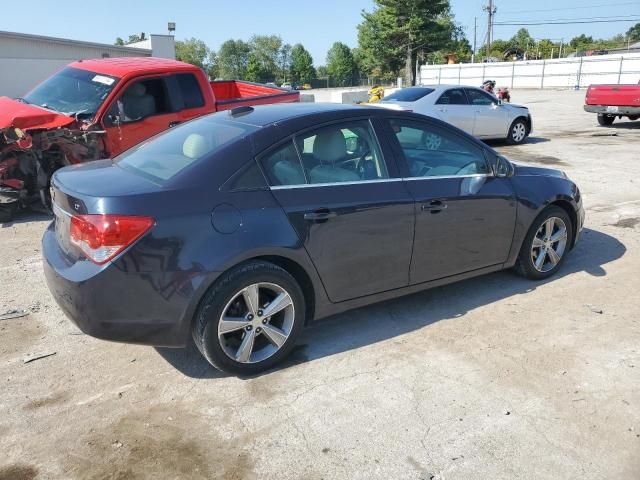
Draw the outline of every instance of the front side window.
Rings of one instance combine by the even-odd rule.
[[[371,125],[368,121],[363,120],[342,123],[328,126],[297,136],[296,141],[306,176],[310,184],[352,182],[376,180],[388,178],[388,173]]]
[[[475,89],[466,89],[466,92],[469,98],[470,103],[473,105],[492,105],[497,103],[497,98],[488,93]]]
[[[119,120],[120,123],[128,123],[138,121],[154,115],[170,113],[171,109],[165,83],[162,78],[152,78],[138,81],[128,86],[123,93],[113,105],[108,112],[108,118],[112,121]]]
[[[468,101],[463,89],[457,88],[448,90],[442,94],[436,103],[440,105],[467,105]]]
[[[488,174],[490,171],[483,154],[482,149],[460,136],[445,129],[416,121],[395,119],[390,121],[390,125],[400,145],[411,177],[461,176],[483,174]]]
[[[255,131],[259,127],[233,122],[229,122],[214,116],[208,116],[168,130],[158,136],[127,151],[115,159],[117,165],[127,170],[132,171],[157,182],[162,183],[170,179],[189,166],[209,157],[219,150]]]
[[[117,78],[107,75],[70,67],[67,67],[42,83],[25,96],[23,101],[66,114],[88,119],[93,117],[99,108],[118,82]]]

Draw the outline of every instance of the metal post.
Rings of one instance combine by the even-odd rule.
[[[441,84],[441,77],[442,71],[442,67],[439,68],[438,84]]]
[[[472,63],[475,63],[476,48],[477,34],[477,17],[474,17],[474,39],[473,48],[472,59]]]
[[[542,69],[541,80],[541,87],[539,88],[543,89],[544,87],[544,79],[546,63],[546,60],[543,59]]]
[[[619,70],[618,81],[617,83],[620,84],[621,80],[621,76],[622,72],[623,64],[624,57],[622,55],[620,58]]]
[[[511,85],[511,89],[515,88],[514,87],[515,68],[515,62],[516,61],[512,62],[512,68]]]
[[[462,84],[461,83],[461,77],[462,63],[459,64],[459,68],[458,85]]]
[[[486,63],[483,63],[482,76],[482,83],[484,83],[485,79],[485,71]]]
[[[576,84],[575,89],[578,90],[580,89],[581,77],[582,66],[584,57],[580,57],[580,61],[578,71],[576,80]]]

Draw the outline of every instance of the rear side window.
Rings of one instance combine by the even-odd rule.
[[[409,88],[401,89],[383,98],[380,102],[413,102],[423,98],[433,92],[435,90],[433,88],[423,87],[411,87]]]
[[[171,129],[136,147],[125,152],[115,159],[118,166],[142,175],[154,181],[162,183],[170,179],[189,166],[211,155],[256,130],[259,127],[233,122],[228,122],[218,118],[214,115],[202,118]]]
[[[201,89],[195,75],[189,73],[187,74],[178,74],[175,76],[184,102],[185,109],[204,107],[204,99],[202,95]]]
[[[463,89],[458,88],[445,91],[440,97],[436,103],[442,105],[467,105],[468,103],[467,98],[463,90]]]
[[[302,185],[306,183],[305,175],[293,142],[290,141],[266,155],[262,159],[262,163],[270,185],[274,186],[297,185]]]

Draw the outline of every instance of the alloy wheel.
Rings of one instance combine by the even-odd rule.
[[[262,282],[249,285],[233,295],[223,310],[218,325],[218,339],[223,350],[227,356],[239,363],[256,363],[265,360],[278,352],[288,339],[293,329],[295,318],[295,309],[291,295],[281,286],[271,283]]]
[[[561,260],[565,252],[568,238],[567,226],[561,218],[555,217],[551,217],[544,221],[537,231],[533,239],[531,250],[531,258],[533,265],[537,271],[544,273],[548,272],[554,268]]]
[[[526,136],[526,127],[524,123],[520,122],[518,122],[513,126],[512,131],[512,139],[517,143],[523,141]]]

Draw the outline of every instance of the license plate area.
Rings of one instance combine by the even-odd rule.
[[[607,112],[610,113],[618,113],[619,111],[619,107],[617,106],[607,106],[606,109]]]
[[[68,254],[73,251],[73,247],[70,242],[70,230],[71,216],[55,203],[53,203],[54,222],[56,238],[59,245],[64,252]]]

